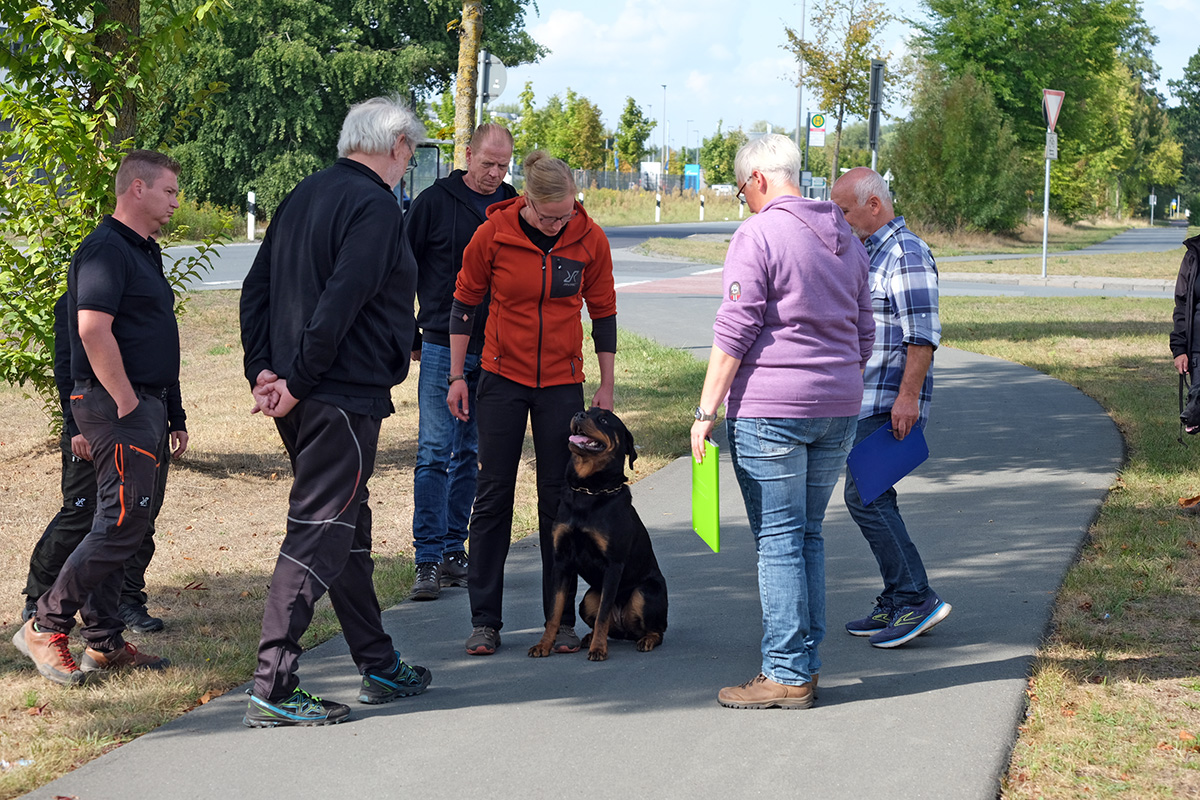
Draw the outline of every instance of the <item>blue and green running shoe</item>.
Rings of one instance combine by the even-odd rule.
[[[253,728],[264,728],[288,726],[318,726],[338,724],[349,716],[350,710],[346,705],[322,699],[298,688],[286,699],[276,702],[271,702],[257,697],[248,691],[250,698],[243,721],[244,725]]]
[[[431,683],[431,673],[427,668],[418,665],[408,666],[396,651],[394,668],[385,673],[368,672],[363,675],[361,691],[358,697],[359,702],[366,704],[383,704],[399,698],[421,694]]]

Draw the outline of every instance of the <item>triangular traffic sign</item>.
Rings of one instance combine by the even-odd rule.
[[[1056,90],[1043,89],[1043,111],[1048,130],[1053,132],[1065,97],[1065,92]]]

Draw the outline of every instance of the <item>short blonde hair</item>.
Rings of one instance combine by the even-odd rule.
[[[779,134],[767,134],[741,147],[735,157],[735,177],[739,184],[744,183],[755,170],[771,178],[776,182],[794,186],[799,186],[801,162],[800,152],[792,140]]]
[[[570,168],[561,160],[550,156],[545,150],[535,150],[527,156],[524,162],[525,194],[533,199],[535,203],[555,203],[575,194],[576,186]]]

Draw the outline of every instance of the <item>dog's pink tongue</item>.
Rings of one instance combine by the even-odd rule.
[[[581,435],[573,435],[568,438],[570,442],[580,446],[586,446],[590,444],[592,440],[588,437]]]

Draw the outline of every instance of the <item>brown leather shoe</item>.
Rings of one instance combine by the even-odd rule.
[[[811,708],[813,704],[812,683],[807,683],[797,686],[780,684],[761,674],[738,686],[722,688],[718,695],[718,702],[723,706],[731,708],[752,709],[782,708],[787,709],[804,709]]]
[[[86,648],[79,667],[85,673],[101,671],[109,671],[123,669],[142,669],[161,670],[170,665],[169,659],[139,652],[134,645],[126,643],[123,648],[109,652],[102,652],[90,647]]]
[[[68,647],[68,638],[66,634],[36,630],[34,618],[30,618],[16,633],[12,639],[14,646],[33,661],[42,675],[52,681],[64,685],[80,685],[86,677],[76,663]]]

